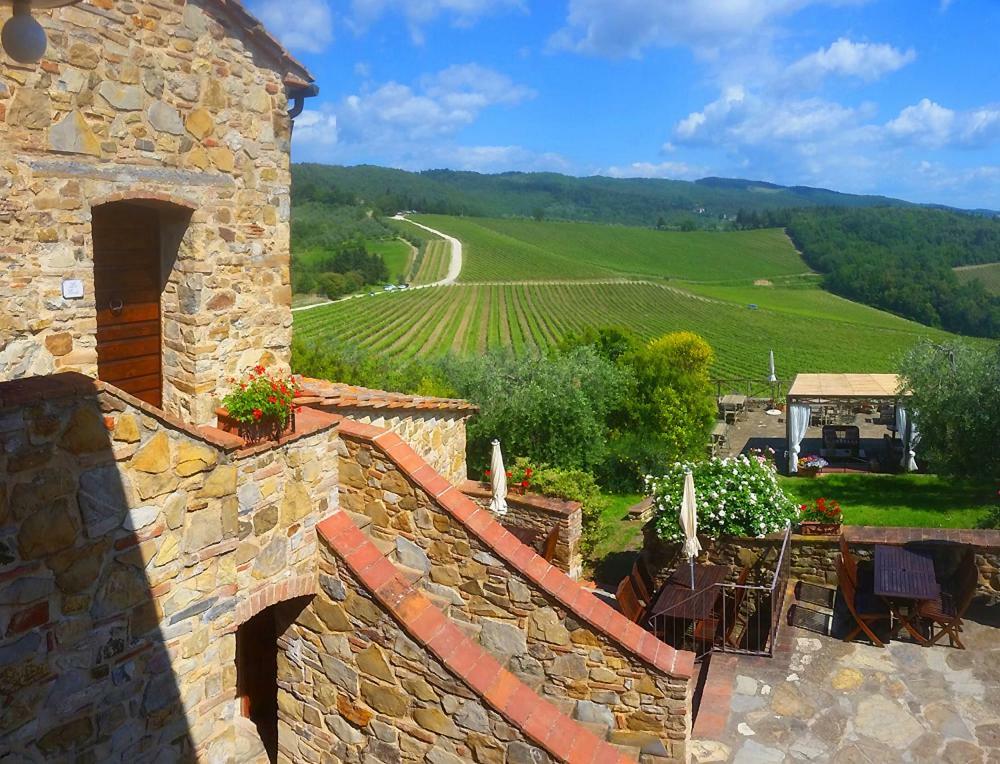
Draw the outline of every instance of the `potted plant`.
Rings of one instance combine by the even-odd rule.
[[[798,461],[798,467],[797,474],[803,477],[816,477],[829,463],[823,458],[814,454],[808,454],[801,457]]]
[[[842,523],[842,508],[836,500],[830,500],[820,497],[811,504],[802,504],[799,508],[798,532],[802,535],[839,535]]]
[[[534,471],[533,468],[522,463],[520,459],[511,470],[507,471],[508,484],[509,492],[514,494],[521,495],[525,494],[531,486],[531,479]]]
[[[235,434],[252,443],[268,440],[279,440],[295,431],[295,413],[297,409],[293,402],[300,390],[292,378],[269,373],[264,366],[258,365],[247,371],[241,380],[230,379],[236,386],[224,397],[221,408],[216,410],[219,429]]]

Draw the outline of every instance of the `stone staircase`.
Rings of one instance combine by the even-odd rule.
[[[432,580],[433,564],[419,546],[400,535],[389,536],[386,530],[376,526],[368,515],[345,511],[354,523],[372,542],[405,580],[424,594],[431,603],[447,616],[472,640],[479,642],[480,627],[461,618],[453,618],[453,611],[465,603],[455,600],[455,590]],[[572,701],[552,695],[539,693],[547,700],[555,705],[581,726],[609,744],[629,759],[644,764],[666,764],[671,761],[659,736],[651,731],[637,731],[617,728],[613,714],[605,706],[585,700]],[[526,675],[515,665],[508,665],[505,655],[493,653],[495,658],[503,664],[517,677],[530,684],[534,678]]]

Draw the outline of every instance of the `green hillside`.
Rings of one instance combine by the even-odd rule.
[[[810,314],[807,295],[825,295],[818,290],[775,290],[767,306],[762,298],[755,310],[742,303],[710,298],[673,287],[644,283],[584,284],[456,285],[351,300],[295,314],[295,335],[320,345],[327,343],[355,345],[401,359],[450,353],[471,354],[493,347],[510,346],[519,351],[550,346],[571,331],[610,325],[625,326],[649,338],[674,330],[692,330],[704,336],[716,351],[715,375],[763,377],[769,349],[774,348],[780,377],[788,377],[799,371],[887,371],[894,368],[896,358],[923,336],[943,338],[948,335],[858,305],[840,312],[822,296],[817,309]],[[781,294],[797,293],[789,305],[782,305]]]
[[[582,220],[651,226],[661,221],[671,226],[690,222],[700,228],[727,227],[721,216],[734,217],[739,210],[757,211],[822,206],[907,205],[904,201],[885,197],[844,194],[825,189],[796,186],[790,187],[750,180],[714,178],[691,181],[637,178],[621,179],[597,176],[581,178],[551,173],[526,173],[512,172],[492,175],[444,170],[416,172],[366,165],[348,167],[297,163],[292,168],[294,194],[297,204],[312,200],[340,204],[361,202],[389,215],[401,210],[448,214],[505,217],[531,217],[542,213],[547,219]]]
[[[464,265],[460,279],[467,282],[620,278],[626,276],[649,278],[671,278],[698,281],[730,281],[760,278],[779,278],[809,272],[780,228],[733,232],[670,232],[631,227],[572,222],[541,222],[519,219],[462,218],[434,215],[420,215],[413,219],[458,238],[463,242]]]
[[[964,283],[975,281],[979,281],[987,291],[995,295],[1000,295],[1000,262],[971,266],[958,267],[953,270],[959,280]]]

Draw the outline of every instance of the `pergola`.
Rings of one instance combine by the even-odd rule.
[[[829,373],[806,373],[796,375],[787,395],[786,434],[788,446],[788,468],[791,473],[797,472],[798,455],[801,442],[809,425],[812,405],[824,405],[836,401],[869,401],[877,403],[892,403],[895,410],[896,428],[906,447],[908,455],[905,467],[911,470],[916,468],[913,451],[919,436],[904,407],[899,402],[910,393],[901,391],[901,382],[897,374]]]

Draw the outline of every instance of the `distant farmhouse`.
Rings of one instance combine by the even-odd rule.
[[[18,5],[43,24],[49,48],[37,65],[0,60],[0,761],[23,762],[541,762],[685,761],[690,730],[693,656],[662,643],[578,586],[580,507],[529,496],[512,499],[507,523],[551,530],[543,557],[498,523],[480,486],[466,482],[464,422],[476,409],[463,401],[390,394],[315,380],[302,380],[293,432],[261,439],[221,426],[220,402],[244,369],[257,366],[285,375],[290,365],[289,155],[294,116],[317,90],[310,75],[236,0],[66,0]]]

